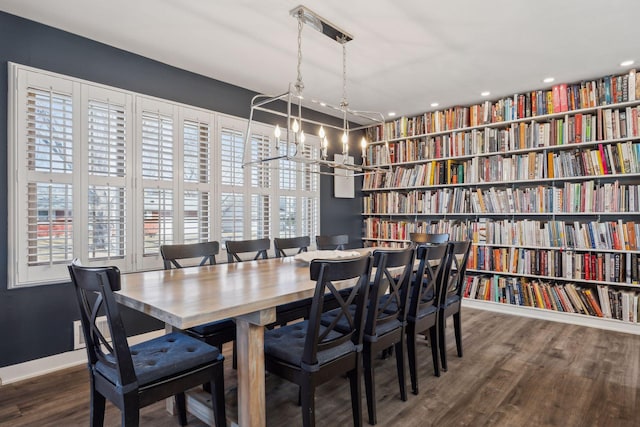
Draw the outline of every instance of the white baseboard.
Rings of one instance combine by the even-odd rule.
[[[62,353],[18,364],[0,368],[0,386],[32,378],[59,370],[75,366],[86,363],[86,350],[83,348],[78,350]],[[165,334],[165,330],[159,330],[137,335],[129,338],[130,346]]]

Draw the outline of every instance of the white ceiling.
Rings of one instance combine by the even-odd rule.
[[[523,91],[548,87],[541,79],[551,75],[559,82],[569,82],[627,71],[618,64],[627,59],[640,60],[638,17],[640,13],[640,1],[622,0],[455,0],[443,1],[421,0],[306,0],[167,0],[0,0],[0,10],[37,21],[181,68],[269,95],[283,93],[296,77],[297,22],[288,12],[301,3],[352,35],[355,39],[347,45],[347,90],[351,108],[411,115],[435,109],[429,104],[439,102],[439,108],[482,101],[480,91],[491,91],[491,99]],[[340,45],[306,25],[302,39],[303,56],[302,69],[306,99],[317,98],[337,105],[341,98],[342,51]]]

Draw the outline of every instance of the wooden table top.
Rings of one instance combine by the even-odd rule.
[[[315,288],[315,282],[309,279],[309,264],[296,261],[291,257],[237,263],[123,274],[121,278],[121,290],[115,293],[116,299],[119,303],[150,315],[175,327],[182,329],[213,321],[242,315],[270,308],[289,302],[311,297]]]

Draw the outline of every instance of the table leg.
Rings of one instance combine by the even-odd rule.
[[[264,340],[264,325],[275,321],[275,309],[269,309],[236,318],[237,342],[238,409],[239,425],[245,427],[264,427],[266,423],[265,398]]]

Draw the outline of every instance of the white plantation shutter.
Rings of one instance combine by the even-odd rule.
[[[301,197],[301,213],[300,217],[301,221],[301,234],[304,235],[311,236],[313,241],[313,237],[320,234],[319,219],[319,197],[315,196]]]
[[[29,201],[27,214],[28,234],[28,265],[32,266],[41,265],[49,265],[57,263],[69,263],[73,258],[72,186],[68,184],[60,184],[29,182],[27,192]]]
[[[163,268],[159,250],[162,244],[246,239],[317,234],[319,185],[317,166],[286,162],[256,162],[251,166],[243,165],[245,160],[255,161],[277,155],[273,142],[273,127],[254,123],[245,153],[246,120],[187,106],[16,64],[9,65],[8,209],[8,266],[9,288],[68,281],[67,265],[76,257],[85,265],[116,265],[124,272]],[[306,145],[303,154],[312,159],[318,152]]]
[[[213,116],[199,111],[185,111],[187,117],[183,120],[182,135],[183,169],[182,167],[184,189],[183,196],[183,243],[189,243],[205,242],[213,239],[213,230],[211,222],[211,168],[213,155],[212,142]]]
[[[144,111],[142,114],[142,159],[141,166],[143,179],[150,179],[168,181],[172,180],[173,176],[173,147],[174,143],[173,132],[173,118],[157,112]]]
[[[255,194],[251,194],[251,219],[250,223],[251,227],[250,239],[257,239],[266,237],[270,237],[271,225],[271,198],[269,195]]]
[[[86,105],[87,165],[88,184],[87,191],[87,256],[89,261],[102,261],[102,263],[116,264],[125,270],[124,257],[132,250],[128,247],[127,232],[129,224],[127,206],[127,190],[129,175],[127,163],[129,159],[128,148],[130,141],[127,119],[129,112],[130,97],[117,92],[90,88]]]
[[[27,182],[28,224],[28,265],[63,263],[72,260],[73,253],[72,224],[73,213],[72,208],[73,136],[73,108],[71,94],[57,93],[54,89],[46,90],[31,87],[27,88],[27,118],[26,122],[28,183]]]
[[[176,236],[182,234],[183,225],[180,221],[183,215],[181,208],[183,196],[179,192],[179,181],[180,177],[175,168],[183,166],[176,163],[179,140],[182,136],[180,130],[179,107],[154,99],[142,98],[138,102],[138,134],[140,141],[138,168],[142,185],[142,202],[138,212],[142,213],[142,221],[138,220],[136,228],[138,237],[141,241],[140,250],[142,254],[141,265],[143,269],[162,268],[160,245],[182,242],[182,240],[176,240]]]
[[[124,178],[126,173],[126,162],[127,158],[126,145],[126,124],[125,109],[123,105],[112,104],[107,101],[89,100],[88,105],[88,162],[90,175]]]
[[[297,221],[296,196],[280,196],[279,201],[280,224],[279,237],[293,237],[297,235]]]
[[[126,189],[122,187],[89,185],[88,194],[88,256],[90,260],[111,260],[124,258],[126,254],[126,227],[127,223],[126,212]]]
[[[244,170],[242,166],[244,151],[244,134],[242,131],[228,127],[223,127],[220,133],[221,143],[221,184],[225,186],[229,186],[241,188],[244,184]]]
[[[223,192],[221,195],[221,203],[220,207],[221,213],[221,239],[223,242],[229,240],[241,240],[245,239],[244,226],[244,194],[240,193],[229,193]]]
[[[196,243],[209,241],[212,233],[210,225],[209,209],[210,201],[209,192],[204,192],[185,190],[184,195],[184,234],[183,243]]]
[[[161,245],[174,243],[173,238],[173,217],[174,213],[173,204],[173,194],[172,190],[145,188],[143,197],[144,215],[144,239],[143,252],[144,256],[155,255],[159,254],[159,249]]]

